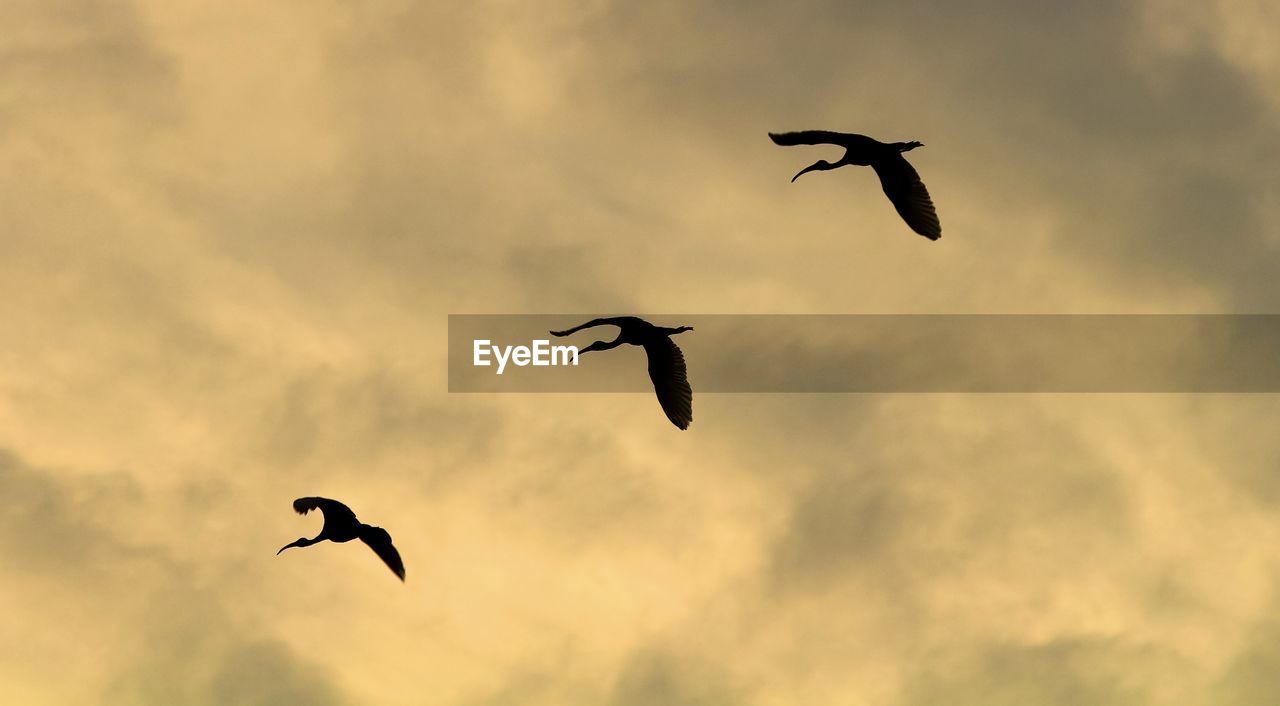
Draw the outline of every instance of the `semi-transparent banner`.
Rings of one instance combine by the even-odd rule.
[[[654,315],[641,317],[661,327],[694,327],[673,337],[687,361],[689,379],[695,392],[775,393],[1014,392],[1280,392],[1280,315]],[[644,348],[630,345],[578,354],[594,341],[613,341],[619,330],[611,325],[585,329],[565,338],[549,335],[604,315],[449,315],[449,391],[454,392],[641,392],[651,390]]]

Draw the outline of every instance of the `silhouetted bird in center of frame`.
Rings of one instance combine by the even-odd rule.
[[[685,361],[682,352],[670,337],[694,329],[688,325],[675,328],[660,327],[634,316],[598,318],[564,331],[549,331],[552,335],[560,337],[567,336],[580,330],[603,325],[619,326],[619,335],[611,342],[597,341],[578,351],[582,354],[592,351],[609,350],[624,344],[636,345],[644,348],[648,361],[648,371],[661,407],[671,422],[681,430],[687,429],[692,420],[692,391],[688,381]]]
[[[344,543],[358,538],[372,549],[403,582],[405,575],[405,569],[399,553],[393,545],[390,535],[384,529],[359,522],[353,512],[344,504],[335,500],[318,497],[297,498],[292,505],[297,513],[304,515],[309,511],[319,509],[324,517],[324,523],[320,534],[313,539],[301,538],[281,548],[276,555],[291,547],[306,547],[326,540],[338,543]]]
[[[899,214],[915,232],[935,241],[941,236],[941,225],[928,191],[915,170],[901,154],[924,145],[918,141],[883,143],[863,135],[814,130],[769,135],[774,143],[781,146],[829,144],[844,147],[846,151],[843,157],[834,163],[821,160],[800,171],[792,178],[792,182],[805,173],[817,170],[829,170],[849,165],[872,166],[879,178],[883,189]]]

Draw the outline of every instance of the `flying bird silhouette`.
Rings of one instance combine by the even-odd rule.
[[[384,529],[359,522],[353,512],[344,504],[335,500],[318,497],[304,497],[293,501],[293,507],[298,514],[304,515],[310,511],[319,509],[324,517],[324,523],[320,534],[313,539],[301,538],[281,548],[276,555],[291,547],[305,547],[327,540],[338,543],[344,543],[358,538],[371,548],[401,580],[405,580],[405,569],[399,553],[393,545],[390,535]]]
[[[634,316],[598,318],[564,331],[549,331],[552,335],[560,337],[567,336],[583,329],[604,325],[619,326],[619,335],[611,342],[597,341],[582,349],[578,353],[612,349],[624,344],[636,345],[644,348],[648,361],[648,370],[659,402],[668,419],[679,429],[686,430],[692,421],[692,391],[687,378],[686,364],[681,349],[669,337],[692,329],[689,325],[676,328],[660,327]]]
[[[778,134],[768,133],[774,144],[782,146],[829,144],[844,147],[846,151],[843,157],[834,163],[821,160],[800,171],[792,178],[792,182],[805,173],[817,170],[829,170],[848,165],[871,166],[879,177],[883,190],[897,211],[913,231],[934,241],[941,237],[941,225],[929,193],[915,170],[901,154],[924,145],[918,141],[890,143],[886,144],[864,135],[813,130]]]

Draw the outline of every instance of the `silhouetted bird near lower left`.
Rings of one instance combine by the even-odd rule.
[[[646,352],[648,361],[648,371],[660,404],[667,417],[679,429],[686,430],[692,421],[692,391],[687,378],[687,370],[682,352],[670,337],[694,328],[687,326],[675,328],[660,327],[634,316],[598,318],[564,331],[550,331],[552,335],[563,337],[583,329],[604,325],[612,325],[620,328],[619,335],[612,342],[597,341],[582,349],[578,353],[612,349],[624,344],[642,346]]]
[[[344,543],[358,538],[372,549],[403,582],[405,575],[405,569],[399,553],[393,545],[390,535],[384,529],[359,522],[353,512],[344,504],[335,500],[318,497],[304,497],[294,501],[293,506],[296,512],[303,515],[312,510],[319,509],[323,514],[324,522],[321,533],[313,539],[301,538],[281,548],[276,555],[291,547],[305,547],[326,540],[338,543]]]
[[[901,154],[924,145],[918,141],[883,143],[863,135],[814,130],[769,135],[776,145],[786,146],[828,144],[844,147],[846,151],[842,158],[834,163],[821,160],[800,171],[792,178],[792,182],[805,173],[817,170],[829,170],[849,165],[871,166],[879,177],[883,190],[899,214],[915,232],[935,241],[941,237],[941,225],[929,193],[915,170]]]

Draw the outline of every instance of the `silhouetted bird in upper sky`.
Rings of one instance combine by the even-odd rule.
[[[403,582],[405,575],[405,569],[400,556],[393,544],[390,536],[384,529],[359,522],[353,512],[344,504],[335,500],[317,497],[304,497],[294,501],[293,506],[296,512],[304,515],[309,511],[318,509],[322,511],[324,518],[324,524],[320,534],[313,539],[301,538],[281,548],[276,555],[291,547],[305,547],[326,540],[338,543],[344,543],[358,538],[372,549]]]
[[[670,336],[692,330],[688,325],[675,328],[660,327],[634,316],[598,318],[564,331],[550,331],[552,335],[563,337],[583,329],[604,325],[612,325],[620,328],[619,336],[610,342],[597,341],[582,349],[578,353],[612,349],[624,344],[642,346],[646,352],[648,360],[648,371],[660,404],[670,421],[681,430],[687,429],[692,420],[692,391],[688,381],[685,360],[679,347],[671,340]]]
[[[805,173],[816,170],[829,170],[848,165],[871,166],[879,177],[884,191],[900,215],[915,232],[935,241],[941,236],[941,226],[929,193],[915,170],[901,154],[924,145],[917,141],[885,144],[863,135],[814,130],[769,135],[775,144],[783,146],[830,144],[846,148],[846,152],[840,160],[834,163],[821,160],[797,173],[792,182]]]

